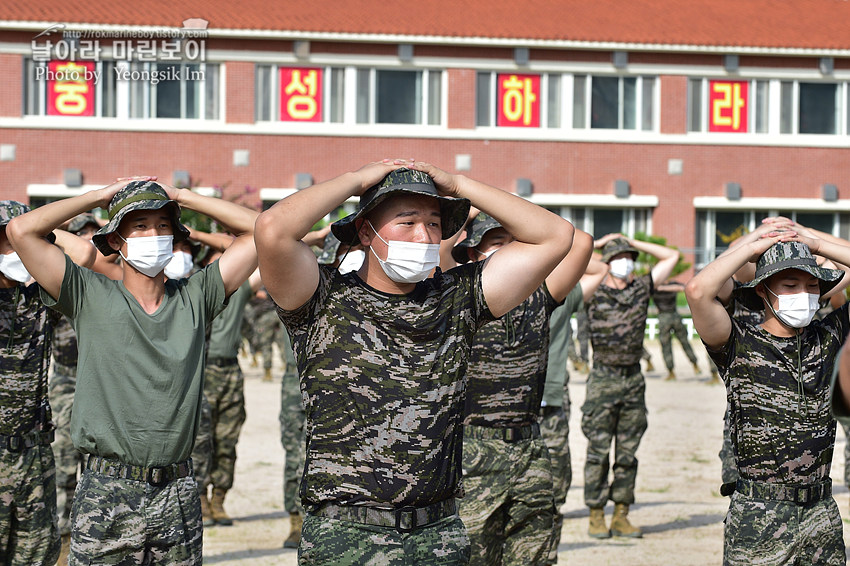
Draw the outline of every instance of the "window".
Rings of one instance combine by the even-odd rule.
[[[56,65],[66,65],[58,61],[35,61],[25,58],[23,68],[23,109],[25,115],[40,116],[83,116],[116,117],[116,82],[115,63],[111,61],[93,61],[76,64],[81,65],[66,71]],[[67,78],[69,85],[64,83]]]
[[[837,127],[840,104],[838,97],[838,85],[825,83],[799,83],[798,116],[798,133],[829,134],[839,133]]]
[[[652,130],[654,126],[654,103],[655,79],[651,77],[578,76],[575,77],[574,88],[573,123],[576,128],[589,128],[638,130]]]
[[[255,73],[255,121],[259,121],[326,122],[339,123],[343,121],[343,115],[345,92],[345,69],[333,67],[310,67],[306,68],[272,65],[257,65]],[[297,100],[293,100],[293,96],[312,103],[312,111],[305,115]]]
[[[654,126],[655,102],[655,79],[651,77],[612,77],[547,73],[536,75],[526,75],[515,73],[478,72],[476,90],[476,124],[481,127],[504,126],[528,126],[554,129],[559,128],[585,129],[590,128],[611,129],[652,130]],[[506,123],[504,116],[518,110],[517,103],[526,105],[527,118],[522,124]],[[505,94],[504,84],[515,84],[518,89],[509,96]],[[572,121],[566,112],[572,105]],[[526,81],[521,88],[520,81]]]
[[[131,79],[129,86],[130,117],[139,119],[156,118],[187,119],[204,119],[213,120],[219,118],[219,65],[210,63],[192,64],[181,63],[177,64],[152,63],[133,61],[126,72]]]
[[[577,228],[593,235],[594,239],[598,239],[610,233],[634,234],[638,232],[649,233],[651,214],[651,208],[620,208],[598,207],[568,206],[547,206],[546,208],[567,219]]]
[[[770,82],[762,80],[688,79],[688,131],[695,132],[758,133],[767,133],[769,129],[770,107]]]
[[[318,67],[314,68],[296,68],[273,65],[257,65],[255,76],[255,117],[257,121],[307,121],[331,123],[440,125],[442,121],[442,72],[437,70],[385,70],[369,68]],[[311,113],[308,121],[292,116],[292,107],[287,105],[287,97],[296,83],[294,77],[300,72],[299,87],[307,83],[307,75],[313,81],[310,92],[304,92],[302,96],[314,96],[313,107],[317,109],[315,115]],[[351,115],[346,116],[345,108],[352,108]]]
[[[356,122],[363,124],[375,123],[380,124],[418,124],[437,125],[441,124],[442,93],[442,72],[435,70],[416,70],[412,71],[369,69],[358,69],[356,89],[357,107]]]

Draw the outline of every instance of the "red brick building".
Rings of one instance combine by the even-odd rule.
[[[373,0],[314,3],[226,3],[219,0],[123,3],[38,1],[0,6],[0,196],[37,204],[106,184],[120,175],[152,174],[259,206],[273,202],[293,190],[384,157],[415,157],[527,196],[597,236],[613,231],[642,231],[665,236],[699,266],[764,215],[780,213],[845,238],[850,236],[850,37],[850,2],[842,0],[697,0],[481,2],[384,3]]]

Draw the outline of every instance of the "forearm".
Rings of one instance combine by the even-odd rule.
[[[74,263],[83,267],[91,268],[96,258],[96,250],[89,241],[85,240],[66,231],[57,229],[53,232],[56,237],[55,244],[66,253]]]
[[[845,408],[850,409],[850,340],[847,340],[842,348],[839,360],[839,373],[837,385],[840,391],[839,392],[843,401]]]
[[[230,235],[222,233],[208,233],[193,229],[190,228],[190,239],[205,245],[216,251],[221,252],[225,251],[230,246],[234,240],[234,237]]]
[[[822,256],[844,266],[850,265],[850,248],[844,240],[837,239],[839,243],[831,239],[819,239],[818,242],[817,250],[810,250],[815,254]]]
[[[255,211],[235,203],[216,198],[204,196],[188,189],[181,189],[177,191],[175,201],[182,207],[204,214],[226,226],[229,230],[238,235],[253,233],[255,223],[258,213]]]
[[[728,289],[731,284],[732,277],[741,267],[749,261],[752,253],[746,244],[729,250],[707,265],[702,271],[691,279],[687,286],[694,291],[699,291],[699,295],[707,300],[711,300],[723,294],[724,289]]]
[[[640,251],[653,256],[660,261],[665,259],[678,258],[679,254],[678,250],[673,249],[662,245],[635,239],[628,239],[629,243],[634,247]]]
[[[27,214],[14,219],[15,226],[14,233],[19,237],[35,236],[40,238],[45,236],[70,219],[81,213],[86,212],[96,207],[105,207],[109,203],[104,203],[99,190],[94,190],[77,196],[52,202],[32,210]]]
[[[262,213],[261,219],[267,228],[272,228],[277,236],[288,240],[301,241],[312,229],[315,224],[338,207],[349,198],[359,193],[361,188],[361,183],[356,174],[349,172],[332,179],[301,190],[280,201]]]

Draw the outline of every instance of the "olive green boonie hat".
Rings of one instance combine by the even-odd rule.
[[[133,181],[118,191],[111,200],[108,209],[109,223],[100,228],[93,237],[93,242],[103,255],[108,256],[119,252],[108,244],[107,235],[116,231],[125,215],[135,210],[157,210],[168,207],[174,232],[173,237],[174,241],[180,241],[189,237],[189,230],[179,222],[180,209],[176,202],[170,199],[163,188],[158,184],[152,181]]]
[[[30,211],[30,207],[27,205],[18,201],[10,200],[2,200],[0,203],[0,228],[4,229],[11,219],[26,213]],[[55,240],[55,235],[51,232],[45,238],[52,244]]]
[[[825,268],[818,265],[809,248],[806,244],[799,242],[777,242],[760,256],[756,263],[756,271],[753,280],[735,290],[735,297],[751,310],[764,310],[764,303],[762,299],[755,291],[755,287],[771,276],[787,269],[797,269],[810,274],[819,280],[821,297],[832,289],[841,281],[845,271]]]
[[[442,239],[446,239],[458,232],[466,220],[470,205],[469,200],[464,198],[452,198],[439,195],[431,177],[426,173],[405,168],[401,168],[390,173],[379,183],[366,190],[360,198],[359,208],[356,212],[332,223],[332,232],[343,243],[355,245],[358,241],[356,220],[363,217],[387,198],[401,194],[425,195],[437,198],[440,207]]]
[[[602,250],[602,261],[607,264],[613,257],[621,253],[626,252],[633,254],[633,259],[638,259],[639,251],[629,243],[627,239],[619,237],[611,240],[605,244]]]
[[[465,263],[469,261],[469,257],[467,251],[470,248],[474,248],[479,245],[485,234],[490,230],[502,227],[499,222],[487,214],[482,212],[477,215],[469,224],[467,230],[467,237],[452,249],[452,257],[459,263]]]
[[[68,231],[75,234],[82,230],[86,225],[92,225],[99,230],[100,225],[94,215],[90,213],[82,213],[73,218],[68,225]]]

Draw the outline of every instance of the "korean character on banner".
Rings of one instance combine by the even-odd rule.
[[[143,39],[136,42],[135,47],[135,59],[139,61],[145,61],[149,62],[156,61],[157,56],[158,44],[157,40]]]
[[[129,61],[133,58],[134,48],[132,41],[127,39],[116,39],[112,45],[112,55],[113,59],[123,61]]]
[[[31,45],[32,57],[34,61],[48,61],[52,58],[51,55],[53,45],[51,40],[47,40],[45,43],[39,44],[34,41],[31,41]]]
[[[290,121],[321,121],[321,87],[322,73],[321,69],[297,68],[281,68],[281,84],[282,88],[281,105],[281,120]]]
[[[540,95],[540,75],[532,75],[500,74],[498,78],[498,94],[499,104],[497,122],[497,126],[539,127],[540,123]]]
[[[182,58],[181,45],[181,39],[177,38],[170,39],[165,39],[160,42],[159,60],[164,61],[177,61]]]
[[[95,62],[51,61],[47,66],[55,78],[48,79],[47,92],[47,114],[65,116],[93,116],[95,104],[94,94],[95,86]]]
[[[99,40],[81,40],[79,48],[79,59],[84,60],[92,60],[96,61],[100,59],[101,48],[100,45]]]
[[[190,39],[182,42],[183,59],[190,61],[205,61],[205,40]]]

